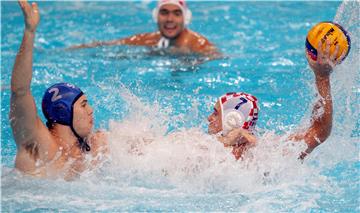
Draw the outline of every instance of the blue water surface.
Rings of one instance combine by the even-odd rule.
[[[194,16],[189,28],[205,36],[220,49],[226,58],[195,65],[199,56],[154,55],[148,48],[130,46],[103,47],[70,51],[65,49],[72,45],[101,40],[110,40],[157,30],[151,12],[156,4],[150,1],[94,2],[38,2],[41,18],[35,41],[32,89],[39,115],[44,119],[40,108],[42,95],[46,88],[57,82],[71,82],[82,88],[94,108],[95,128],[102,128],[110,132],[111,159],[96,171],[90,171],[71,183],[60,180],[45,180],[24,176],[13,170],[16,149],[8,119],[10,94],[10,80],[13,64],[21,41],[24,25],[22,13],[17,2],[1,2],[1,100],[2,212],[93,211],[193,211],[300,212],[359,212],[359,176],[360,97],[359,70],[359,3],[354,1],[344,2],[330,1],[282,2],[214,1],[188,2]],[[294,157],[286,158],[279,150],[288,146],[275,135],[289,134],[298,127],[305,127],[310,118],[312,106],[315,97],[314,78],[304,56],[304,45],[307,31],[319,21],[336,21],[349,31],[352,41],[352,49],[347,59],[335,69],[331,79],[334,104],[334,121],[332,135],[302,163]],[[207,134],[207,117],[211,112],[217,97],[229,91],[244,91],[255,95],[260,101],[260,118],[257,125],[262,144],[251,152],[255,157],[252,161],[235,161],[229,151],[214,142]],[[143,155],[133,156],[125,151],[127,145],[147,141],[143,138],[152,138],[155,142],[149,145],[141,145]],[[270,172],[268,177],[263,172]]]

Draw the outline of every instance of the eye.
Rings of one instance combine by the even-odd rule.
[[[214,110],[212,114],[216,116],[219,114],[217,110],[214,108]]]
[[[160,10],[159,14],[162,15],[168,15],[169,12],[168,11],[163,9],[164,10]]]
[[[182,11],[180,10],[178,11],[176,11],[174,12],[175,16],[182,16]]]
[[[86,107],[88,103],[89,102],[85,101],[81,103],[81,107]]]

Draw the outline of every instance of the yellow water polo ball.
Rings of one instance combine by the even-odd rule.
[[[351,43],[350,37],[343,27],[338,24],[331,22],[321,22],[316,25],[308,32],[305,45],[307,54],[312,60],[317,61],[317,49],[320,40],[322,43],[322,47],[325,51],[326,40],[330,40],[330,56],[334,53],[337,43],[339,45],[339,49],[335,59],[340,64],[346,57],[350,51]],[[339,57],[343,55],[340,59]]]

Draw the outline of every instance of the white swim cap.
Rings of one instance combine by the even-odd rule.
[[[157,23],[157,19],[160,8],[164,5],[168,4],[172,4],[178,6],[182,11],[184,18],[185,27],[186,26],[190,23],[192,15],[191,11],[189,10],[185,1],[186,0],[159,0],[156,8],[154,8],[153,13],[153,18],[156,23]]]
[[[259,109],[257,105],[257,98],[249,94],[243,93],[227,93],[219,98],[220,105],[222,114],[222,126],[223,130],[222,134],[226,134],[233,129],[241,127],[241,128],[246,129],[252,131],[255,127],[258,116]]]

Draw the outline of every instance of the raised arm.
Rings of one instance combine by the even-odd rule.
[[[25,20],[25,28],[22,42],[16,58],[12,73],[11,82],[11,93],[10,116],[10,120],[15,140],[17,144],[25,142],[33,137],[40,121],[37,115],[36,108],[33,97],[30,90],[30,86],[32,77],[32,70],[33,48],[36,27],[37,27],[40,18],[37,4],[35,3],[30,4],[26,1],[18,1],[19,4],[23,12]]]
[[[330,79],[330,75],[334,67],[338,61],[337,62],[336,56],[339,48],[337,45],[334,54],[330,55],[330,41],[327,40],[325,50],[322,50],[322,44],[323,43],[319,42],[318,47],[318,54],[317,61],[313,61],[313,60],[307,57],[308,62],[315,75],[315,80],[316,86],[318,93],[318,99],[313,107],[311,119],[311,124],[309,128],[303,132],[294,135],[289,138],[292,140],[298,140],[296,141],[304,140],[308,146],[305,152],[299,158],[304,158],[308,154],[316,147],[325,141],[329,136],[331,132],[332,127],[333,107],[332,101]],[[338,58],[344,58],[342,56]]]

